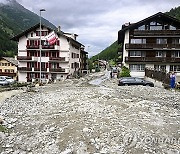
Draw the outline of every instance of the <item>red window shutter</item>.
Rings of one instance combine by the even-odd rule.
[[[35,78],[37,78],[37,73],[35,73]]]
[[[35,39],[34,43],[36,47],[37,45],[37,41]]]
[[[57,68],[59,68],[59,63],[57,63]]]
[[[36,36],[38,36],[38,31],[36,31]]]
[[[36,45],[40,45],[40,40],[38,40],[38,44]]]
[[[49,63],[49,68],[51,68],[51,63]]]
[[[57,41],[57,45],[59,46],[60,45],[60,41],[58,39]]]

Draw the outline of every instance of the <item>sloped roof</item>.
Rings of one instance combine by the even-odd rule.
[[[11,39],[11,40],[16,41],[18,41],[20,37],[21,37],[28,34],[30,32],[40,27],[40,23],[39,23],[35,25],[26,30],[21,33],[17,35],[12,38]],[[57,34],[57,35],[61,36],[60,35],[65,37],[70,41],[73,43],[79,44],[80,46],[83,45],[79,42],[63,34],[66,34],[62,31],[59,32],[56,28],[55,30],[43,24],[42,23],[42,27],[46,27],[49,31],[53,31],[54,30]]]
[[[2,57],[2,58],[15,65],[16,66],[18,66],[18,62],[19,61],[15,60],[15,58],[11,57]]]
[[[136,23],[132,24],[130,24],[127,26],[122,26],[122,29],[118,31],[118,43],[122,43],[123,37],[125,36],[123,36],[126,30],[133,29],[142,25],[147,22],[158,18],[158,19],[162,19],[168,22],[177,26],[178,26],[179,29],[180,27],[180,20],[179,20],[164,13],[160,12],[159,12],[155,14]]]
[[[26,30],[21,33],[17,35],[12,38],[11,39],[11,40],[18,41],[20,37],[21,37],[36,29],[40,27],[40,23],[39,23],[35,25]],[[49,28],[47,29],[52,31],[54,29],[52,29],[47,26],[43,24],[42,23],[42,27],[44,27]]]

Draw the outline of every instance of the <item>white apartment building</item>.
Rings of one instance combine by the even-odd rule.
[[[13,40],[18,42],[18,58],[17,56],[18,64],[18,78],[20,82],[31,82],[35,80],[40,78],[40,61],[41,63],[41,78],[48,79],[64,79],[72,75],[77,71],[80,71],[80,53],[84,47],[83,45],[76,40],[77,35],[75,34],[65,33],[61,31],[55,31],[56,39],[55,44],[49,45],[47,39],[46,41],[46,36],[54,30],[44,25],[41,26],[41,46],[42,44],[41,53],[40,57],[40,24],[38,24],[12,38]]]

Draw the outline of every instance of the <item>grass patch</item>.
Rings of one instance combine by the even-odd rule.
[[[0,126],[0,132],[8,132],[8,129],[1,125]]]

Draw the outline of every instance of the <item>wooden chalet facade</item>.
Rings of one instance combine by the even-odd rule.
[[[159,70],[165,70],[167,73],[172,71],[177,72],[177,75],[180,75],[180,21],[174,18],[163,13],[160,12],[136,23],[132,24],[129,23],[122,26],[122,29],[118,33],[118,43],[123,45],[119,52],[122,55],[121,64],[129,68],[131,72],[131,76],[144,77],[144,71],[146,67],[153,68]]]

